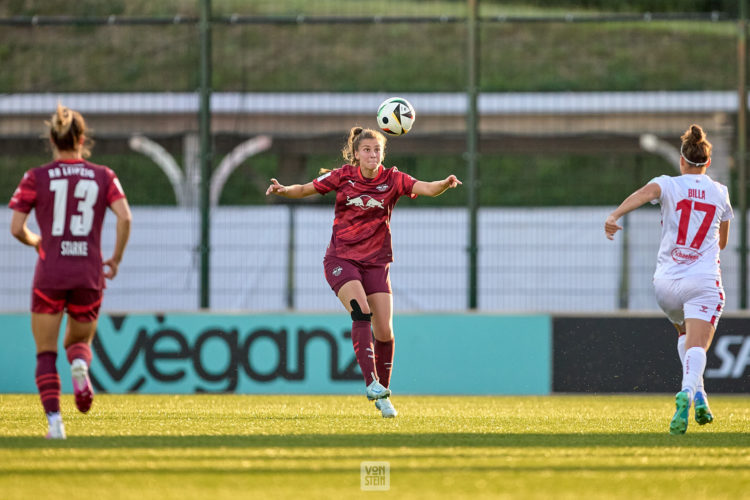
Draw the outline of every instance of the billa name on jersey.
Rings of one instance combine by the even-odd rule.
[[[698,199],[705,200],[705,190],[697,189],[688,189],[688,197]]]

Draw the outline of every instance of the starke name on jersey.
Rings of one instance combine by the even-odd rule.
[[[61,250],[60,254],[63,256],[88,256],[88,252],[87,241],[61,241]]]

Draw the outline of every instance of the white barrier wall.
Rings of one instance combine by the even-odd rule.
[[[611,311],[618,308],[623,239],[627,233],[630,252],[628,280],[630,310],[657,311],[651,286],[660,230],[658,209],[642,209],[629,215],[628,228],[612,242],[603,237],[603,221],[613,207],[576,208],[482,209],[478,218],[479,250],[479,308],[484,311],[532,312],[582,312]],[[298,311],[339,311],[342,307],[323,278],[322,263],[333,220],[333,207],[281,206],[264,207],[220,207],[212,210],[211,241],[211,309],[219,311],[269,311],[286,309],[290,301]],[[134,207],[131,239],[117,278],[108,284],[103,307],[104,311],[188,311],[198,309],[200,272],[200,216],[196,210],[170,207]],[[396,311],[461,311],[467,307],[468,263],[467,255],[468,213],[462,208],[409,209],[405,202],[394,211],[392,224],[395,261],[391,273]],[[0,226],[0,312],[27,311],[36,253],[16,242],[9,234],[9,211]],[[728,310],[737,310],[737,226],[733,227],[728,248],[721,253]],[[103,237],[105,257],[110,255],[114,240],[114,216],[107,215]],[[294,222],[294,261],[291,267],[289,254],[291,218]],[[289,269],[293,269],[293,293],[288,297]],[[32,216],[29,226],[37,230]]]

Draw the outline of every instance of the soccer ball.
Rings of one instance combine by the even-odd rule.
[[[390,135],[397,136],[407,133],[411,129],[415,119],[415,111],[411,104],[405,99],[398,97],[392,97],[387,99],[379,106],[377,114],[377,122],[379,127],[385,132]]]

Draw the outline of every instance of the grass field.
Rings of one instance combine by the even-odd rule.
[[[0,395],[0,499],[83,498],[131,499],[341,498],[386,496],[414,498],[743,498],[750,490],[750,397],[713,396],[710,402],[717,421],[702,428],[692,422],[685,436],[670,436],[667,431],[673,408],[671,396],[435,397],[394,397],[400,417],[386,421],[360,396],[259,396],[207,395],[191,396],[99,395],[89,415],[75,413],[70,395],[64,395],[63,410],[69,439],[53,443],[42,438],[47,426],[36,395]],[[390,489],[387,493],[360,490],[360,464],[364,461],[387,461],[390,465]]]

